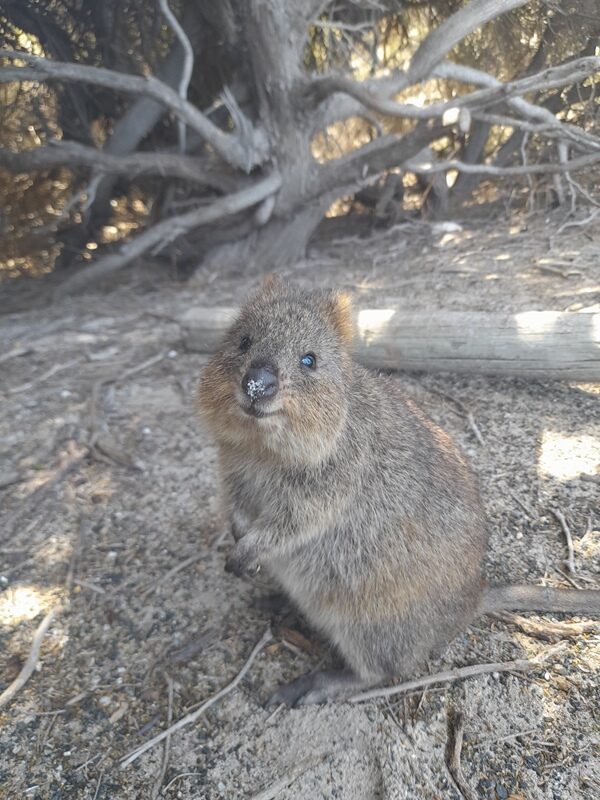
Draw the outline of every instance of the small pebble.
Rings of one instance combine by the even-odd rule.
[[[498,800],[505,800],[508,796],[508,792],[504,786],[500,784],[496,784],[495,790],[498,798],[500,799]]]
[[[168,357],[172,359],[177,357],[178,356],[178,352],[175,350],[170,350],[168,353]]]
[[[67,389],[64,389],[60,391],[60,397],[64,399],[65,399],[71,396],[72,395],[71,391]]]
[[[142,428],[142,434],[146,435],[150,435],[152,432],[151,428],[146,426],[147,427]]]

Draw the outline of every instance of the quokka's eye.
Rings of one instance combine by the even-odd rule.
[[[306,353],[301,357],[300,362],[302,366],[308,369],[315,369],[317,361],[316,356],[312,353]]]
[[[239,348],[242,353],[247,353],[251,346],[251,339],[247,336],[242,336],[240,340]]]

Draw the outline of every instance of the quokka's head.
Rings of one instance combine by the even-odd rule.
[[[200,412],[217,440],[249,449],[259,457],[263,454],[290,463],[319,463],[330,453],[345,419],[347,405],[346,398],[351,366],[352,317],[348,297],[336,292],[306,291],[284,285],[281,281],[270,279],[244,305],[203,374],[198,395]]]

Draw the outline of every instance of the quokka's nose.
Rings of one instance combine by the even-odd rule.
[[[269,362],[262,361],[260,362],[253,362],[243,378],[241,383],[244,393],[249,397],[252,402],[259,399],[274,397],[278,390],[277,368]]]

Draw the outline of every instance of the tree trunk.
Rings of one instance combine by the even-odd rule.
[[[263,226],[248,233],[244,238],[216,246],[208,252],[202,262],[205,267],[218,270],[236,263],[243,264],[245,268],[253,271],[264,272],[275,270],[298,261],[304,257],[310,237],[323,218],[324,208],[311,206],[302,210],[292,217],[283,218],[273,217]]]

